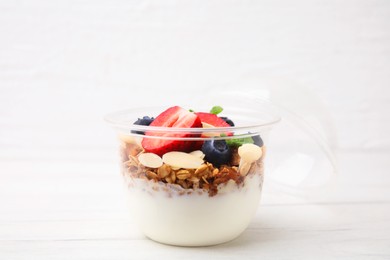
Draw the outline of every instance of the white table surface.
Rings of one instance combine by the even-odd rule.
[[[0,260],[37,259],[179,259],[377,259],[390,259],[390,90],[390,22],[390,1],[382,0],[331,1],[327,0],[231,1],[180,1],[106,0],[62,1],[36,0],[32,1],[0,1]],[[338,147],[340,170],[337,180],[331,185],[297,198],[279,189],[266,178],[260,210],[246,232],[230,243],[207,248],[184,248],[161,245],[145,238],[129,218],[118,166],[112,130],[102,124],[102,115],[114,110],[143,105],[144,96],[156,103],[174,104],[178,93],[205,93],[215,87],[223,87],[235,81],[239,86],[252,75],[290,79],[300,84],[286,85],[292,92],[292,100],[310,101],[309,108],[315,111],[315,104],[323,104],[323,110],[333,147]]]
[[[0,159],[1,178],[0,189],[0,259],[141,259],[145,258],[196,259],[202,258],[211,259],[390,259],[390,163],[388,153],[363,153],[339,152],[340,172],[336,182],[321,191],[297,198],[279,190],[270,183],[265,182],[261,207],[247,230],[237,239],[228,243],[212,247],[190,248],[167,246],[149,240],[142,235],[128,216],[125,194],[116,162],[115,152],[107,148],[105,152],[88,151],[68,152],[55,157],[47,153],[46,159],[6,158]]]

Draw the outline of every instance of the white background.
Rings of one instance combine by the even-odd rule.
[[[45,135],[57,135],[65,130],[81,134],[79,127],[86,129],[100,122],[102,115],[109,111],[142,103],[142,99],[160,100],[170,100],[177,90],[184,92],[189,89],[202,90],[226,84],[238,79],[247,73],[286,78],[300,83],[318,95],[329,110],[337,127],[339,146],[344,149],[370,149],[381,150],[390,148],[390,72],[390,10],[389,1],[279,1],[75,1],[1,1],[0,30],[0,98],[2,123],[20,134],[17,140],[9,140],[3,133],[0,142],[18,144],[18,149],[30,142],[40,147]],[[100,129],[88,129],[84,134],[92,135]],[[155,90],[164,90],[165,95],[156,95]],[[85,136],[79,136],[77,143],[82,142]],[[43,140],[47,144],[53,140]]]
[[[126,244],[169,254],[170,249],[162,248],[138,236],[121,229],[126,220],[122,201],[114,201],[123,195],[118,189],[116,166],[115,140],[112,131],[103,124],[102,115],[113,110],[142,105],[146,102],[167,103],[176,99],[178,92],[207,93],[211,89],[239,81],[247,74],[285,79],[303,86],[319,98],[333,122],[337,140],[330,140],[341,160],[341,184],[331,196],[319,198],[337,212],[331,222],[313,222],[305,230],[305,242],[314,241],[306,252],[293,242],[299,236],[291,230],[304,228],[299,224],[308,223],[304,217],[321,215],[326,208],[312,209],[311,203],[304,211],[307,215],[293,215],[298,221],[289,226],[275,216],[291,211],[282,207],[269,207],[239,243],[263,236],[264,228],[275,228],[282,235],[268,243],[269,247],[262,249],[266,256],[289,257],[274,253],[275,249],[287,248],[290,256],[301,257],[324,253],[323,247],[315,247],[323,242],[329,257],[389,257],[389,238],[379,230],[389,231],[389,189],[390,185],[388,156],[390,149],[390,2],[384,0],[308,1],[221,1],[107,1],[10,1],[0,0],[0,203],[0,255],[21,259],[25,257],[17,248],[23,248],[27,253],[54,258],[50,248],[57,246],[79,258],[96,256],[95,251],[112,259],[127,256]],[[336,235],[349,242],[343,252],[324,235],[313,235],[314,230],[334,230],[334,226],[351,231]],[[354,225],[347,218],[363,212],[380,212],[388,218],[364,214]],[[348,202],[359,206],[338,211],[337,205]],[[87,243],[68,247],[67,240],[80,239]],[[264,205],[271,205],[279,199],[265,196]],[[218,255],[239,255],[239,247]],[[249,252],[256,252],[255,245],[244,247]],[[93,244],[94,239],[102,239],[102,247]],[[265,225],[260,220],[269,217]],[[361,238],[360,244],[353,237]],[[323,240],[313,240],[313,236]]]

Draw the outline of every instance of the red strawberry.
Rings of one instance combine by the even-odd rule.
[[[222,119],[216,115],[214,114],[202,112],[198,112],[196,113],[195,113],[199,118],[202,123],[206,123],[215,127],[232,127]],[[230,132],[228,132],[226,133],[226,135],[231,136],[234,134]]]
[[[161,156],[166,153],[172,151],[179,151],[188,152],[192,151],[194,143],[193,141],[174,140],[157,138],[148,138],[148,136],[173,137],[178,138],[189,137],[192,135],[189,133],[162,133],[149,131],[145,133],[145,136],[142,141],[142,145],[146,152],[154,153]],[[201,122],[196,114],[190,112],[178,106],[174,106],[166,110],[156,117],[150,125],[151,126],[179,128],[193,128],[202,127]]]
[[[201,122],[203,122],[209,124],[215,127],[229,127],[231,126],[222,119],[216,115],[214,114],[202,112],[196,112],[198,113],[194,113],[200,118]]]

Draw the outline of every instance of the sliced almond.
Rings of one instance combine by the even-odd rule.
[[[203,165],[203,159],[200,158],[191,154],[182,152],[169,152],[165,154],[164,154],[162,158],[163,162],[173,167],[179,168],[192,169],[197,169],[202,163]]]
[[[208,137],[220,136],[220,133],[212,132],[205,132],[201,135],[203,136]],[[202,123],[202,127],[205,128],[216,128],[213,125],[203,122]]]
[[[210,124],[203,122],[202,123],[202,127],[205,128],[214,128],[214,126]]]
[[[240,163],[238,170],[241,176],[246,176],[248,173],[251,167],[252,163],[249,163],[243,160],[241,160]]]
[[[201,150],[196,150],[189,153],[189,154],[193,155],[202,159],[204,159],[205,155]]]
[[[157,155],[153,153],[141,153],[138,157],[139,162],[143,165],[150,168],[159,168],[163,163],[162,158]]]
[[[262,155],[262,151],[261,147],[257,146],[258,145],[247,143],[249,144],[244,144],[238,148],[238,153],[241,159],[242,160],[248,163],[251,163],[260,159]]]

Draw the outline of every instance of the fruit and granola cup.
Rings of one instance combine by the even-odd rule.
[[[162,243],[185,246],[201,246],[218,244],[232,240],[241,234],[249,224],[259,204],[264,174],[264,158],[266,150],[263,140],[271,124],[265,124],[246,126],[235,126],[233,117],[220,116],[223,109],[217,105],[208,112],[194,111],[177,106],[173,106],[157,114],[137,115],[135,110],[108,116],[108,121],[114,124],[120,130],[119,137],[121,143],[122,173],[129,192],[129,202],[134,216],[147,237]]]

